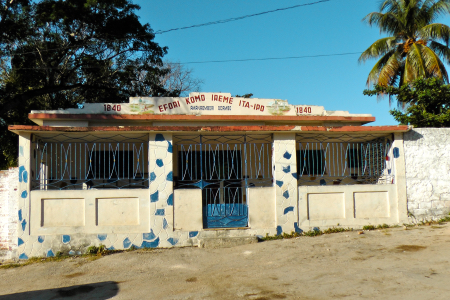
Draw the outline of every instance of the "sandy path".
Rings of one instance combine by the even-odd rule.
[[[450,299],[450,225],[438,226],[427,226],[406,230],[401,228],[372,231],[360,235],[354,232],[272,241],[229,248],[217,249],[179,248],[129,252],[111,255],[94,261],[87,261],[81,258],[68,259],[62,262],[41,263],[13,269],[0,269],[0,295],[0,299],[191,299],[412,299]]]

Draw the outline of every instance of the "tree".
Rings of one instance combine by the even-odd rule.
[[[0,148],[0,167],[13,166],[17,152],[17,137],[6,130],[8,124],[31,124],[27,117],[30,110],[76,107],[76,103],[87,102],[127,102],[130,96],[178,96],[185,85],[178,89],[166,89],[163,81],[172,69],[164,67],[162,58],[167,52],[167,47],[161,47],[154,40],[154,34],[149,24],[141,24],[135,12],[140,8],[127,0],[43,0],[39,1],[19,0],[0,0],[0,137],[2,141]]]
[[[398,87],[376,85],[373,90],[365,90],[364,94],[370,96],[377,95],[381,93],[396,97],[399,102],[405,104],[406,107],[404,111],[396,109],[389,111],[399,123],[406,125],[413,125],[417,127],[450,127],[450,85],[446,85],[442,80],[435,78],[426,79],[420,78],[411,83]]]
[[[203,80],[198,78],[193,77],[193,69],[186,67],[179,63],[175,62],[165,61],[163,65],[168,72],[160,78],[161,83],[166,90],[172,92],[178,91],[181,96],[187,96],[191,92],[199,92],[202,84],[203,84]]]
[[[364,62],[369,59],[380,58],[370,72],[367,81],[368,86],[375,84],[382,86],[401,86],[418,78],[428,78],[435,77],[447,83],[449,77],[441,59],[450,64],[450,50],[449,46],[450,34],[450,26],[438,23],[433,23],[438,17],[450,13],[450,0],[384,0],[380,6],[380,12],[372,12],[363,19],[371,26],[375,25],[380,28],[380,32],[391,36],[382,38],[371,45],[359,58],[359,62]]]

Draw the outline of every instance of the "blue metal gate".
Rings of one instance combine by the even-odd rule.
[[[175,188],[183,189],[198,188],[202,189],[203,217],[203,228],[232,228],[248,226],[248,214],[247,187],[272,186],[272,135],[196,135],[194,136],[174,136],[175,152],[177,156],[177,164],[175,180]]]

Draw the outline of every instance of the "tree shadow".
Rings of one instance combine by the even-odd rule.
[[[100,300],[104,299],[108,299],[117,295],[119,290],[118,283],[113,281],[108,281],[102,282],[81,285],[71,286],[68,287],[33,291],[4,295],[0,295],[0,300],[20,300],[31,299],[35,300],[60,299],[81,299],[85,300],[92,299],[96,299]]]

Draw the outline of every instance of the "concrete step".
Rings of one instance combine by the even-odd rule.
[[[198,241],[198,247],[201,248],[227,248],[242,245],[256,243],[258,242],[258,238],[255,236],[248,236],[244,237],[215,237],[199,238]]]

